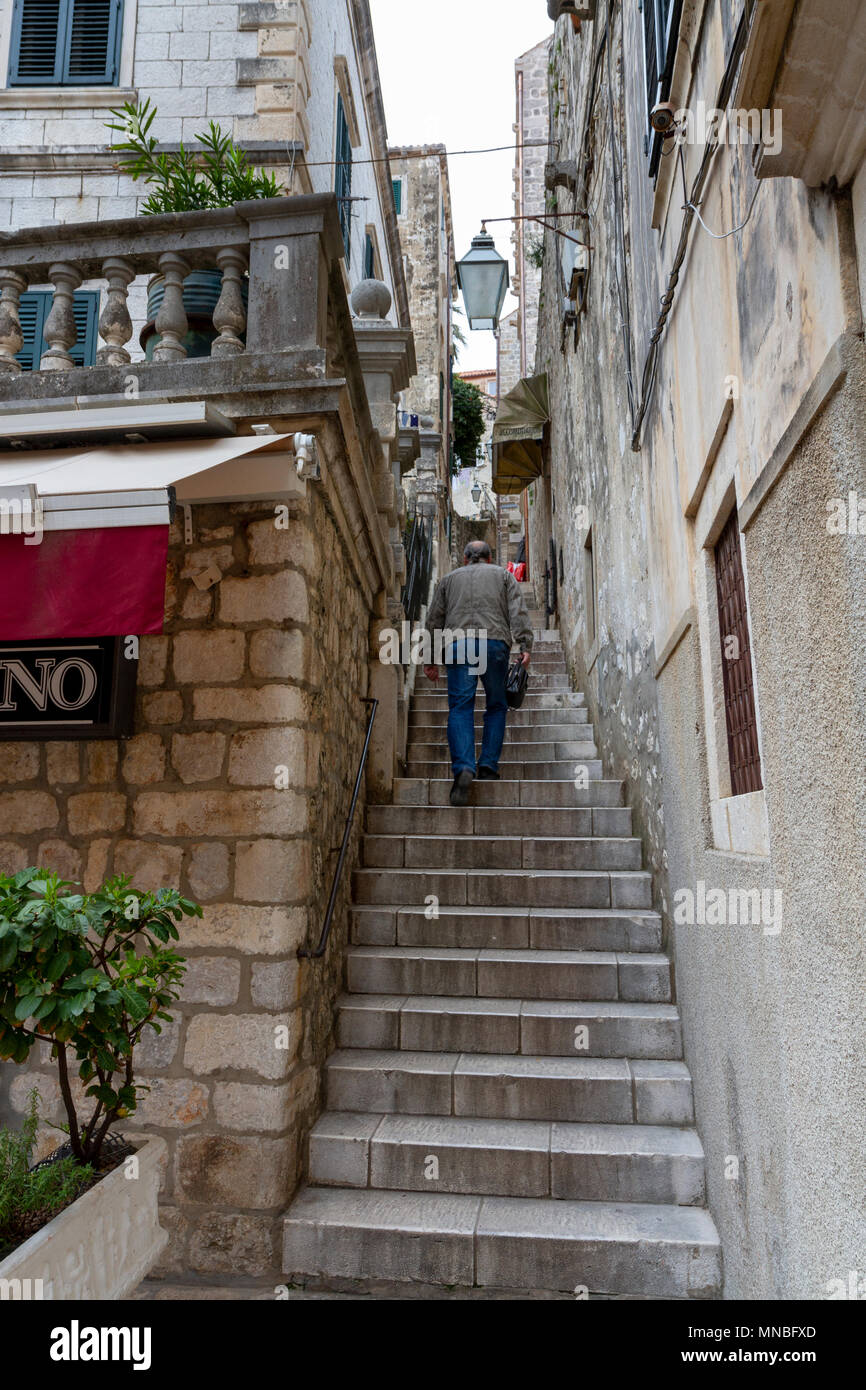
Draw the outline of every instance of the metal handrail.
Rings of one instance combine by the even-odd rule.
[[[372,730],[379,701],[375,698],[370,697],[363,700],[370,708],[364,743],[360,759],[351,802],[347,817],[338,860],[335,869],[327,909],[318,944],[314,950],[304,946],[298,949],[298,958],[320,959],[324,954],[330,933],[331,927],[358,799],[370,745]]]
[[[426,601],[432,563],[432,525],[429,534],[423,518],[416,516],[408,541],[404,541],[406,556],[407,578],[401,594],[401,600],[407,620],[413,624],[419,616],[421,608]]]

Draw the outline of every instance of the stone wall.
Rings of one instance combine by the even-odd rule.
[[[140,887],[176,886],[205,906],[202,921],[185,919],[179,947],[190,961],[176,1021],[141,1046],[138,1077],[149,1085],[135,1120],[169,1143],[162,1220],[173,1236],[161,1273],[259,1276],[277,1269],[276,1222],[299,1177],[304,1137],[317,1112],[319,1068],[331,1044],[332,1004],[340,985],[351,873],[345,875],[330,949],[324,961],[298,963],[297,948],[318,938],[363,737],[369,613],[344,560],[338,533],[318,490],[308,486],[307,499],[293,504],[287,527],[276,526],[274,508],[257,502],[193,508],[194,544],[186,548],[177,522],[172,527],[164,635],[142,638],[134,735],[129,740],[6,744],[0,766],[0,864],[7,873],[28,863],[48,864],[93,890],[107,874],[126,873]],[[59,1095],[46,1056],[27,1068],[0,1067],[5,1113],[20,1114],[35,1080],[52,1117],[59,1117]],[[193,577],[212,563],[223,572],[219,583],[202,591]],[[364,815],[359,807],[351,864]]]
[[[858,272],[864,264],[863,223],[847,189],[833,194],[784,177],[755,184],[749,145],[729,144],[718,151],[700,211],[715,234],[747,222],[742,232],[719,241],[694,224],[666,326],[638,451],[633,449],[629,369],[637,405],[645,356],[680,233],[683,201],[678,165],[663,160],[657,181],[647,176],[640,20],[637,7],[618,7],[598,76],[589,181],[579,186],[588,95],[602,26],[559,21],[551,77],[551,135],[558,143],[551,199],[561,212],[588,205],[593,215],[588,309],[575,326],[563,324],[556,239],[547,233],[537,366],[549,374],[552,417],[549,474],[532,487],[530,545],[538,594],[551,534],[562,566],[558,615],[569,666],[589,705],[607,775],[624,778],[674,963],[699,1131],[706,1151],[710,1205],[723,1241],[727,1298],[825,1299],[832,1282],[865,1265],[855,1210],[865,1097],[855,1064],[856,1000],[863,996],[862,953],[849,924],[860,921],[866,890],[862,802],[864,649],[859,639],[865,599],[861,536],[827,534],[828,500],[866,492],[866,395]],[[763,788],[746,796],[731,795],[713,545],[737,502],[749,611]],[[685,6],[672,101],[712,106],[734,33],[728,7]],[[692,924],[675,918],[676,899],[703,883],[708,890],[781,893],[782,922]],[[688,144],[683,151],[688,185],[703,151]],[[618,210],[610,141],[623,164]]]
[[[556,40],[550,35],[516,60],[515,73],[517,92],[517,130],[521,147],[515,172],[515,205],[521,220],[515,223],[513,237],[515,264],[514,292],[520,300],[520,337],[523,348],[523,368],[520,375],[533,375],[535,365],[541,268],[532,262],[531,253],[534,246],[543,241],[543,227],[526,219],[545,210],[544,170],[550,152],[546,144],[549,130],[548,69]]]

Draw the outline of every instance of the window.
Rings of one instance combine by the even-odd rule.
[[[646,102],[646,130],[644,148],[649,157],[649,175],[655,177],[661,155],[662,137],[652,129],[649,117],[654,107],[669,96],[683,0],[638,0],[643,18],[644,55]]]
[[[10,55],[9,86],[60,86],[117,85],[118,80],[122,6],[122,0],[14,0]]]
[[[722,662],[725,714],[730,765],[732,795],[736,796],[762,789],[761,769],[745,587],[737,511],[735,507],[715,546],[715,564]]]
[[[370,279],[375,277],[375,248],[371,234],[367,232],[365,242],[364,269],[364,278]]]
[[[52,306],[53,291],[27,291],[20,296],[19,314],[23,341],[21,350],[15,355],[24,371],[37,371],[42,354],[49,349],[43,335],[44,325]],[[76,292],[73,299],[73,309],[78,337],[70,352],[76,366],[92,365],[96,359],[99,300],[99,291]]]
[[[402,214],[402,193],[403,183],[402,178],[392,179],[392,186],[395,208],[398,215]]]
[[[349,128],[346,116],[342,95],[337,93],[337,106],[335,190],[339,206],[339,214],[347,264],[350,260],[351,244],[351,222],[352,208],[351,197],[352,175],[352,149]]]

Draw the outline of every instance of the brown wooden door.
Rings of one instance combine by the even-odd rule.
[[[762,782],[745,587],[737,512],[735,507],[716,544],[715,559],[726,721],[731,774],[732,794],[738,795],[762,789]]]

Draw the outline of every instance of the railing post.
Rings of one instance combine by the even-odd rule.
[[[245,350],[241,335],[245,332],[247,320],[242,293],[242,276],[247,264],[246,255],[234,248],[226,248],[217,253],[216,262],[223,275],[221,293],[213,313],[213,323],[219,335],[211,345],[211,357],[237,356]]]
[[[155,328],[161,340],[154,350],[153,362],[174,362],[186,360],[187,350],[182,341],[188,330],[187,316],[183,303],[183,281],[190,269],[186,259],[174,252],[165,252],[159,256],[159,267],[165,281],[163,301],[155,321]]]
[[[11,375],[21,372],[21,364],[16,361],[15,354],[22,348],[23,340],[20,323],[19,308],[20,294],[27,289],[27,280],[15,270],[0,270],[0,374]]]
[[[135,271],[127,261],[120,257],[107,257],[103,264],[103,274],[108,283],[106,302],[99,320],[99,331],[106,345],[97,351],[97,359],[102,365],[123,367],[130,363],[130,354],[124,345],[132,336],[133,327],[127,304],[128,286],[135,277]]]
[[[82,276],[76,267],[64,262],[51,264],[48,277],[54,286],[53,304],[44,325],[43,335],[48,345],[48,351],[41,356],[40,371],[69,371],[74,365],[69,349],[74,346],[77,336],[74,315],[73,300],[74,292],[82,282]]]

